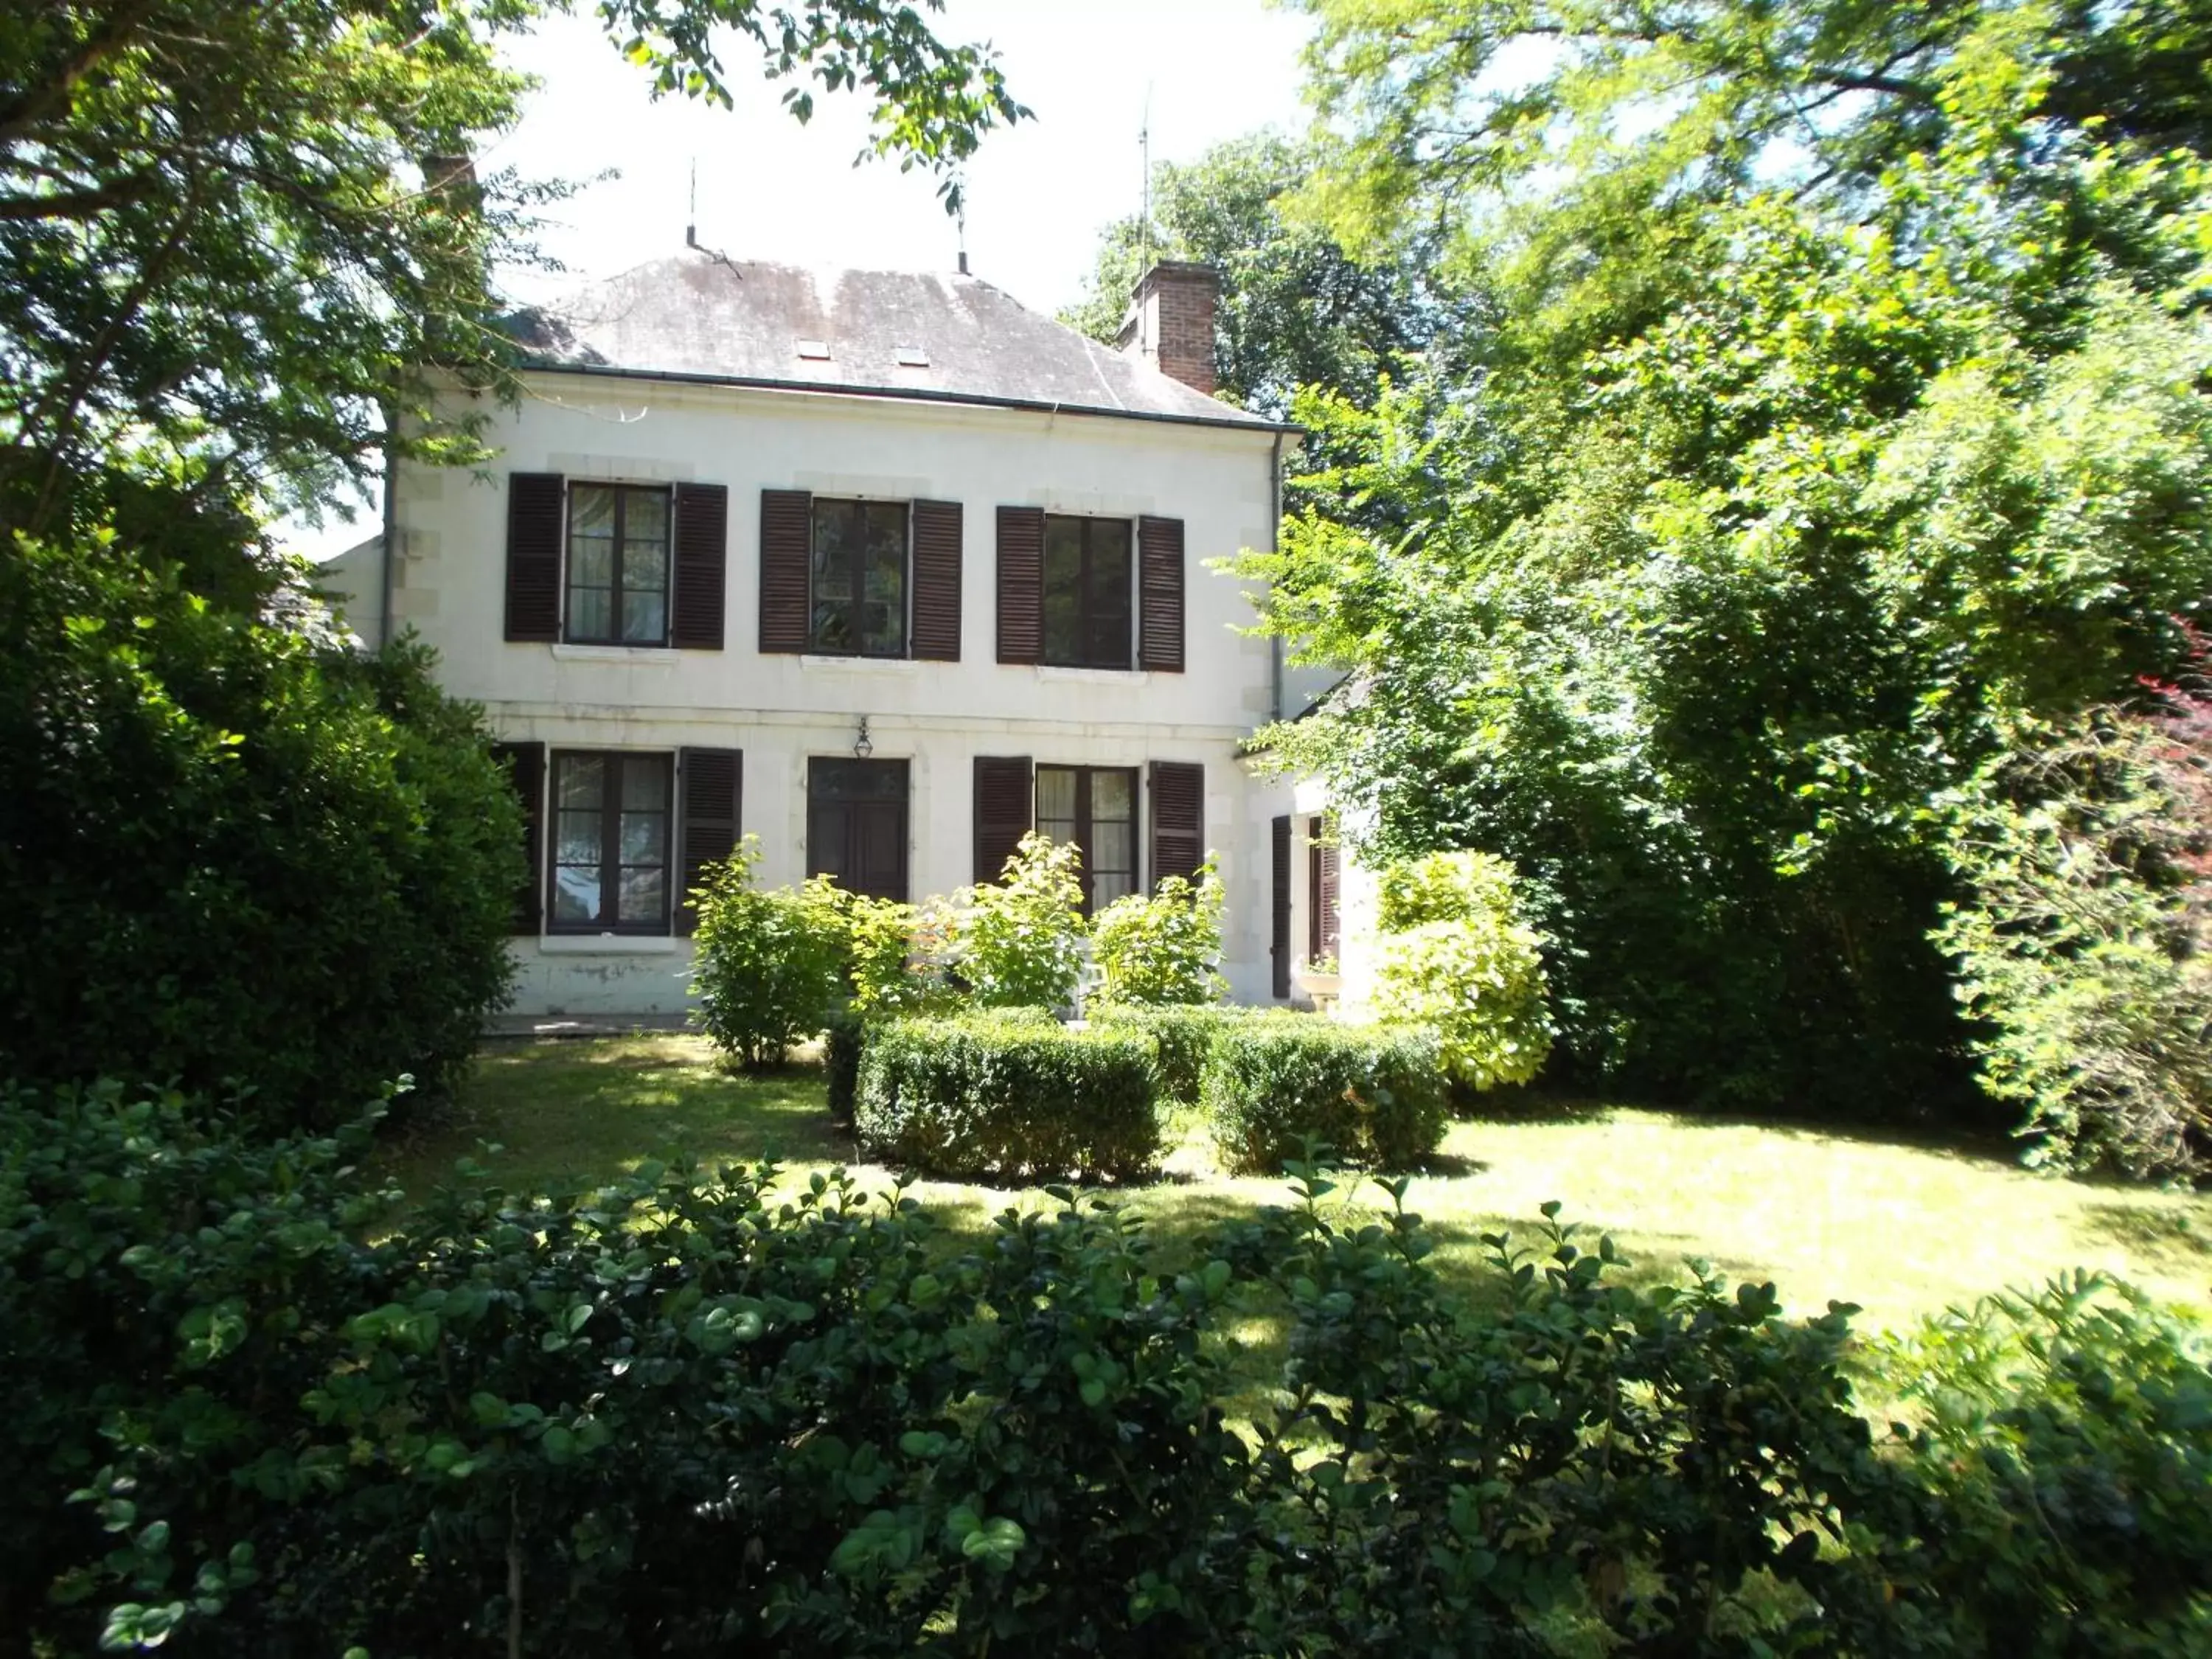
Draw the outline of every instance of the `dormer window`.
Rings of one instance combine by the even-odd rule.
[[[796,341],[796,354],[801,360],[814,361],[830,361],[831,355],[828,343],[817,339],[801,338]]]

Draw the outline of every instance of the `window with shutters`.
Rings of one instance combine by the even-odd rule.
[[[905,760],[882,761],[815,757],[809,762],[806,850],[809,875],[828,874],[849,892],[902,902],[908,898],[908,769]]]
[[[576,483],[569,489],[565,638],[571,643],[659,646],[669,642],[671,493],[665,488]]]
[[[902,658],[908,652],[908,507],[903,502],[816,498],[811,505],[811,550],[809,571],[810,620],[807,650],[818,654]]]
[[[1085,914],[1088,915],[1139,889],[1137,818],[1137,774],[1134,769],[1041,766],[1036,768],[1036,828],[1040,834],[1078,848],[1082,856]]]
[[[1308,820],[1309,877],[1308,910],[1308,957],[1310,962],[1334,961],[1338,954],[1340,929],[1340,854],[1332,823],[1324,817],[1316,816]]]
[[[1042,659],[1048,665],[1128,670],[1132,665],[1132,527],[1127,520],[1048,515],[1043,520],[1042,587]]]
[[[669,929],[672,757],[664,754],[556,750],[553,760],[550,905],[547,929],[554,933],[665,933]]]

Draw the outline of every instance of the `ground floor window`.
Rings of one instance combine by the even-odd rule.
[[[666,754],[556,751],[552,757],[555,833],[552,838],[550,932],[659,933],[668,932],[669,863],[672,757]]]
[[[1136,830],[1137,773],[1134,769],[1040,766],[1036,770],[1036,823],[1038,832],[1056,841],[1073,844],[1081,852],[1086,915],[1139,889],[1138,843]]]
[[[817,757],[809,763],[807,824],[808,873],[830,875],[849,892],[902,902],[908,900],[908,770],[906,760],[848,760]]]
[[[1313,962],[1334,961],[1338,955],[1340,930],[1340,857],[1333,820],[1316,815],[1308,820],[1309,863],[1309,960]]]

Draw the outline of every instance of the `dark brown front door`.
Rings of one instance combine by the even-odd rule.
[[[908,763],[903,760],[871,761],[816,758],[810,761],[807,846],[809,874],[830,874],[848,891],[900,901],[908,899]]]

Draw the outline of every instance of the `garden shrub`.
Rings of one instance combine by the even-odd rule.
[[[144,560],[121,541],[92,535],[69,545],[16,541],[0,550],[0,894],[9,923],[0,933],[0,1074],[22,1081],[86,1079],[96,1071],[218,1093],[230,1079],[254,1082],[249,1110],[274,1129],[343,1121],[401,1073],[426,1090],[443,1089],[468,1066],[486,1018],[507,999],[513,896],[523,874],[521,816],[476,710],[436,689],[429,653],[406,642],[371,658],[198,599],[172,566]],[[234,580],[276,581],[228,543]]]
[[[823,1054],[828,1108],[833,1124],[849,1127],[853,1121],[858,1073],[866,1037],[866,1022],[856,1009],[847,1008],[830,1016],[824,1030]]]
[[[1383,868],[1379,878],[1375,1011],[1384,1020],[1425,1025],[1437,1032],[1444,1064],[1459,1085],[1475,1091],[1534,1079],[1549,1053],[1552,1037],[1540,936],[1520,921],[1512,866],[1487,854],[1442,853]]]
[[[701,1023],[716,1048],[732,1062],[754,1068],[781,1063],[791,1044],[823,1029],[842,1000],[847,980],[849,945],[840,896],[828,877],[816,877],[797,890],[762,890],[752,884],[751,870],[758,857],[757,837],[749,836],[728,860],[709,866],[697,902],[693,989],[701,1004]]]
[[[2154,718],[2100,710],[1988,768],[1953,849],[1954,863],[1971,887],[1971,902],[1954,908],[1936,938],[1960,963],[1959,998],[1982,1022],[1978,1046],[1985,1088],[2021,1109],[2027,1161],[2064,1170],[2107,1169],[2137,1178],[2200,1175],[2212,1165],[2212,700],[2174,692]]]
[[[1227,982],[1218,969],[1222,954],[1221,924],[1225,896],[1210,854],[1195,884],[1179,875],[1164,878],[1154,894],[1131,893],[1109,905],[1091,921],[1092,958],[1102,977],[1093,1001],[1115,1005],[1204,1005],[1216,1002],[1227,992]]]
[[[957,900],[952,965],[976,1006],[1036,1006],[1057,1008],[1071,1006],[1082,969],[1083,918],[1079,849],[1033,833],[1025,836],[1006,866],[1002,881],[963,889]]]
[[[1087,1011],[1089,1023],[1102,1029],[1127,1029],[1141,1031],[1157,1042],[1163,1097],[1194,1105],[1198,1100],[1204,1063],[1217,1034],[1229,1026],[1248,1020],[1297,1017],[1230,1005],[1153,1005],[1109,1004],[1091,1006]]]
[[[1293,1205],[1164,1244],[1097,1197],[1005,1216],[964,1248],[901,1194],[872,1200],[840,1173],[768,1194],[773,1170],[645,1169],[592,1192],[514,1195],[465,1166],[419,1211],[362,1170],[367,1123],[322,1139],[246,1139],[210,1104],[106,1089],[55,1096],[0,1092],[0,1321],[16,1362],[0,1380],[0,1637],[28,1654],[151,1646],[198,1656],[523,1651],[542,1658],[1006,1652],[1606,1652],[1649,1655],[2196,1653],[2211,1618],[2203,1339],[2086,1283],[1960,1320],[1884,1358],[1920,1419],[1911,1441],[1875,1445],[1845,1369],[1850,1309],[1785,1321],[1771,1285],[1626,1284],[1616,1250],[1547,1218],[1531,1249],[1501,1233],[1449,1287],[1397,1181],[1385,1213],[1346,1206],[1321,1171],[1296,1165]],[[1221,1369],[1257,1298],[1290,1327],[1264,1391]],[[1232,1384],[1252,1414],[1249,1443],[1222,1415]]]
[[[925,910],[901,902],[839,893],[848,940],[848,975],[852,1007],[867,1018],[950,1012],[958,1002],[958,993],[946,973],[951,922],[938,904]]]
[[[1952,1632],[1961,1652],[2160,1656],[2212,1651],[2212,1340],[2125,1286],[2086,1273],[1954,1311],[1881,1348],[1874,1371],[1914,1421],[1900,1431],[1929,1516],[1921,1576],[1948,1612]]]
[[[913,1169],[953,1176],[1028,1170],[1044,1177],[1080,1170],[1127,1177],[1150,1166],[1159,1152],[1157,1045],[1140,1032],[1112,1030],[1074,1030],[1033,1017],[889,1021],[869,1028],[856,1091],[855,1127],[863,1151]]]
[[[1443,1137],[1446,1119],[1446,1080],[1435,1038],[1421,1031],[1305,1017],[1234,1020],[1216,1030],[1201,1073],[1199,1104],[1212,1135],[1230,1168],[1246,1172],[1273,1173],[1309,1139],[1319,1139],[1352,1161],[1401,1167],[1434,1149]]]

